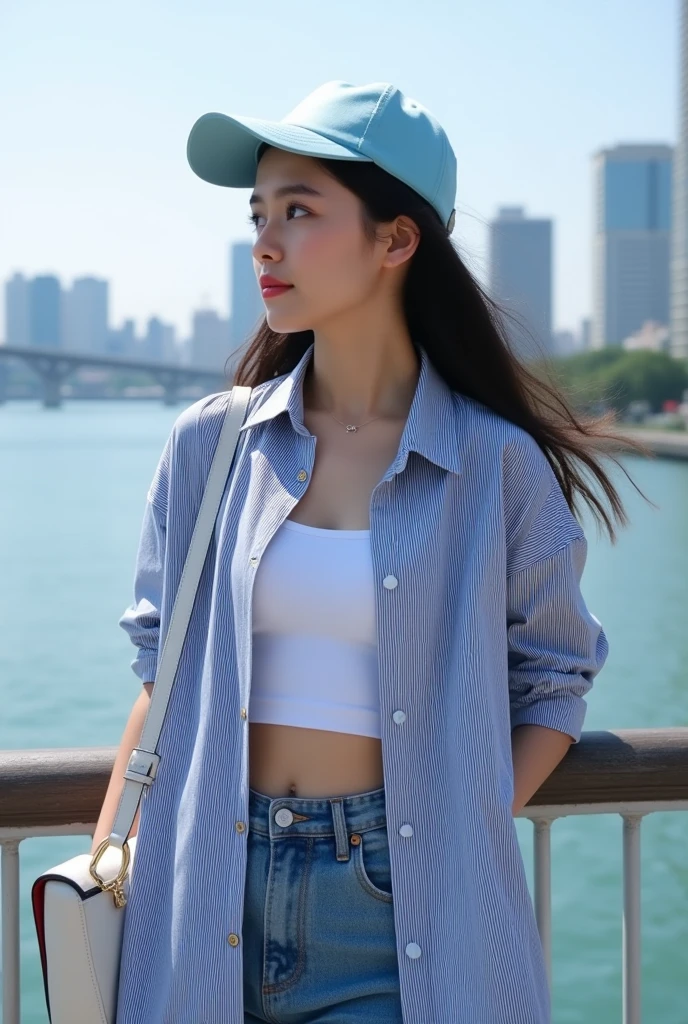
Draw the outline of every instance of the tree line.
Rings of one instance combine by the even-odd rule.
[[[555,378],[578,409],[596,411],[602,408],[612,408],[622,414],[633,401],[648,401],[652,412],[660,412],[666,400],[681,401],[688,386],[688,360],[677,359],[667,353],[647,350],[628,351],[619,346],[611,346],[596,350],[587,351],[570,356],[552,359],[546,364],[540,363],[540,368]]]

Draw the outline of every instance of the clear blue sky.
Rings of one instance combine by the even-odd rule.
[[[195,118],[210,110],[279,119],[324,80],[391,81],[428,107],[446,128],[458,159],[457,240],[481,281],[487,270],[487,222],[501,204],[525,204],[528,214],[555,218],[555,327],[574,327],[590,310],[590,263],[592,216],[592,152],[619,142],[652,141],[675,143],[678,111],[678,0],[520,0],[422,0],[351,0],[346,4],[309,0],[293,5],[269,0],[240,5],[236,0],[120,0],[116,5],[67,0],[2,0],[0,7],[0,136],[0,281],[17,269],[29,275],[53,271],[68,285],[74,277],[91,273],[111,280],[111,323],[133,316],[140,329],[151,314],[175,323],[183,337],[189,332],[191,309],[210,304],[227,315],[227,249],[229,241],[251,237],[246,221],[248,191],[219,189],[196,178],[185,160],[186,139]]]

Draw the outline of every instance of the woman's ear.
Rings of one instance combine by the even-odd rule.
[[[386,252],[382,265],[388,267],[396,267],[407,261],[415,252],[420,240],[420,232],[417,225],[410,217],[404,215],[397,218],[384,227],[380,233],[385,237]]]

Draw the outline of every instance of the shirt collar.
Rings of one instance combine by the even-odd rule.
[[[433,366],[424,348],[419,346],[420,370],[415,392],[400,442],[398,453],[393,468],[396,473],[405,468],[409,452],[414,451],[446,470],[456,473],[461,473],[461,461],[459,452],[460,436],[460,395],[452,390]],[[293,370],[287,374],[269,394],[265,401],[248,416],[241,429],[249,429],[287,412],[294,430],[305,436],[311,436],[303,421],[303,380],[314,350],[314,342],[309,347]]]

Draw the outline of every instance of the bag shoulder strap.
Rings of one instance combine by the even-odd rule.
[[[217,516],[251,395],[251,387],[234,386],[231,391],[221,432],[209,473],[182,574],[163,647],[158,663],[155,681],[139,744],[132,752],[124,777],[125,781],[109,839],[110,845],[121,848],[129,835],[144,788],[154,782],[160,759],[157,747],[195,600],[197,588],[206,558]]]

